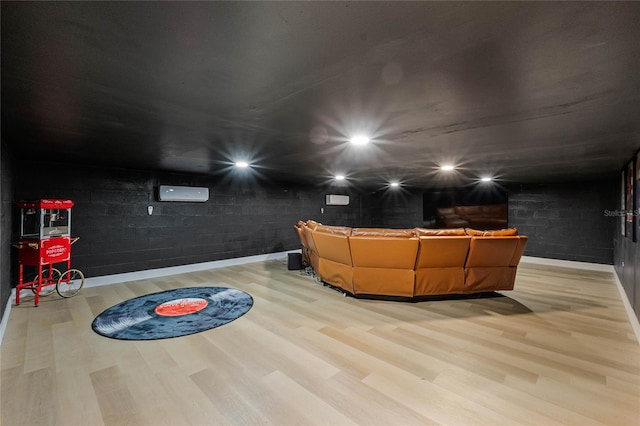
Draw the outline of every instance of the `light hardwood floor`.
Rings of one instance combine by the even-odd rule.
[[[75,298],[63,300],[56,295],[48,296],[35,309],[30,298],[12,309],[1,350],[1,425],[219,425],[268,424],[281,425],[350,424],[373,425],[555,425],[640,425],[640,350],[611,273],[525,264],[519,267],[515,290],[500,297],[407,303],[346,298],[297,271],[288,271],[283,260],[266,262],[85,289]],[[118,341],[99,336],[90,329],[93,318],[108,307],[134,296],[187,286],[228,286],[246,291],[254,297],[254,307],[240,319],[221,327],[186,337],[152,341]]]

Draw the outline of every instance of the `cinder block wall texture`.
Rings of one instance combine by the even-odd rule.
[[[89,277],[218,260],[276,252],[301,248],[293,226],[299,220],[313,219],[328,224],[355,226],[370,224],[373,219],[359,193],[342,188],[320,188],[260,182],[250,176],[234,179],[205,176],[99,168],[64,167],[50,173],[54,165],[44,164],[14,170],[15,201],[45,198],[71,198],[76,204],[72,211],[72,234],[81,238],[72,248],[72,266],[80,269]],[[211,199],[204,203],[170,202],[157,202],[157,189],[160,184],[209,187]],[[325,196],[329,193],[351,195],[350,206],[325,206]],[[13,232],[17,232],[18,209],[14,206]],[[153,215],[148,215],[147,206],[153,206]]]

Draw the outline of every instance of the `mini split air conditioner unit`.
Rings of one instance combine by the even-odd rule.
[[[206,202],[209,198],[209,188],[203,187],[170,186],[166,185],[160,185],[158,195],[159,201],[170,201],[193,202]]]
[[[326,205],[331,205],[342,206],[349,205],[349,196],[347,195],[326,195]]]

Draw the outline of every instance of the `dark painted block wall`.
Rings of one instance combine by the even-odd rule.
[[[636,236],[636,242],[631,238],[623,236],[621,232],[619,218],[615,218],[616,224],[613,241],[614,247],[614,266],[619,279],[639,320],[640,320],[640,236]],[[610,185],[610,190],[615,196],[615,205],[609,210],[620,210],[621,188],[620,182],[617,180]],[[636,215],[634,220],[640,220],[640,216]],[[634,212],[639,210],[637,205]]]
[[[6,306],[9,301],[12,286],[11,263],[11,238],[12,234],[11,230],[12,218],[12,190],[11,159],[9,153],[3,141],[0,146],[0,209],[1,213],[0,232],[0,319],[4,313]]]
[[[629,238],[617,234],[614,240],[614,264],[617,275],[639,320],[640,320],[640,243],[635,243]]]
[[[604,214],[605,210],[614,210],[616,203],[615,193],[611,191],[612,180],[587,182],[539,185],[520,185],[509,188],[509,225],[518,228],[520,234],[530,236],[524,255],[549,258],[607,264],[613,264],[613,236],[616,223],[615,219]]]
[[[539,185],[515,185],[507,189],[509,193],[509,226],[517,227],[521,234],[530,236],[524,255],[559,259],[609,264],[613,264],[613,236],[615,225],[615,219],[604,216],[604,209],[615,209],[615,193],[611,191],[612,182],[607,180],[591,182]],[[378,226],[403,228],[418,226],[422,226],[422,192],[414,191],[406,191],[396,194],[373,194],[372,205],[377,211],[375,218]]]
[[[72,234],[81,238],[73,247],[72,264],[90,277],[298,249],[301,245],[292,226],[299,220],[313,219],[326,224],[341,224],[349,226],[361,226],[373,220],[366,209],[369,203],[360,193],[343,188],[319,188],[280,184],[266,184],[247,177],[225,178],[100,168],[58,168],[54,174],[37,171],[55,168],[52,164],[31,165],[27,167],[16,167],[14,171],[15,193],[14,199],[67,198],[74,200],[76,204],[72,211]],[[159,184],[201,186],[210,187],[210,200],[205,203],[156,202],[156,191]],[[350,206],[325,206],[325,196],[330,193],[351,195]],[[154,206],[151,217],[147,213],[147,206]],[[15,235],[18,225],[14,219],[13,231]]]
[[[368,208],[370,212],[370,224],[365,226],[397,228],[411,228],[423,226],[423,198],[422,191],[418,190],[396,189],[386,189],[370,194]]]

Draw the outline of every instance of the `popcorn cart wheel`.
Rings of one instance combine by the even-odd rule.
[[[42,275],[41,279],[37,273],[31,281],[31,290],[36,295],[39,281],[42,281],[42,286],[40,290],[40,296],[43,297],[49,296],[51,294],[56,290],[57,283],[61,276],[61,272],[55,268],[51,268],[47,269],[43,269]]]
[[[84,285],[85,278],[83,273],[77,269],[69,269],[62,274],[57,282],[56,286],[56,290],[59,295],[64,298],[68,298],[76,295]]]
[[[74,203],[70,200],[55,200],[43,199],[32,202],[22,202],[18,204],[21,209],[21,225],[20,242],[13,245],[19,249],[19,282],[16,288],[16,305],[20,305],[20,291],[25,290],[31,290],[35,295],[34,305],[38,306],[40,296],[48,296],[55,290],[62,298],[68,298],[77,294],[84,285],[85,276],[80,270],[71,268],[71,246],[80,239],[71,237],[71,208]],[[37,270],[36,275],[29,281],[24,281],[25,267]]]
[[[71,269],[62,273],[57,268],[43,269],[42,277],[40,281],[37,273],[31,281],[22,283],[27,287],[30,287],[32,292],[37,294],[39,281],[43,282],[39,294],[40,297],[45,297],[51,295],[55,290],[61,297],[68,298],[77,294],[84,285],[84,274],[79,269]]]

